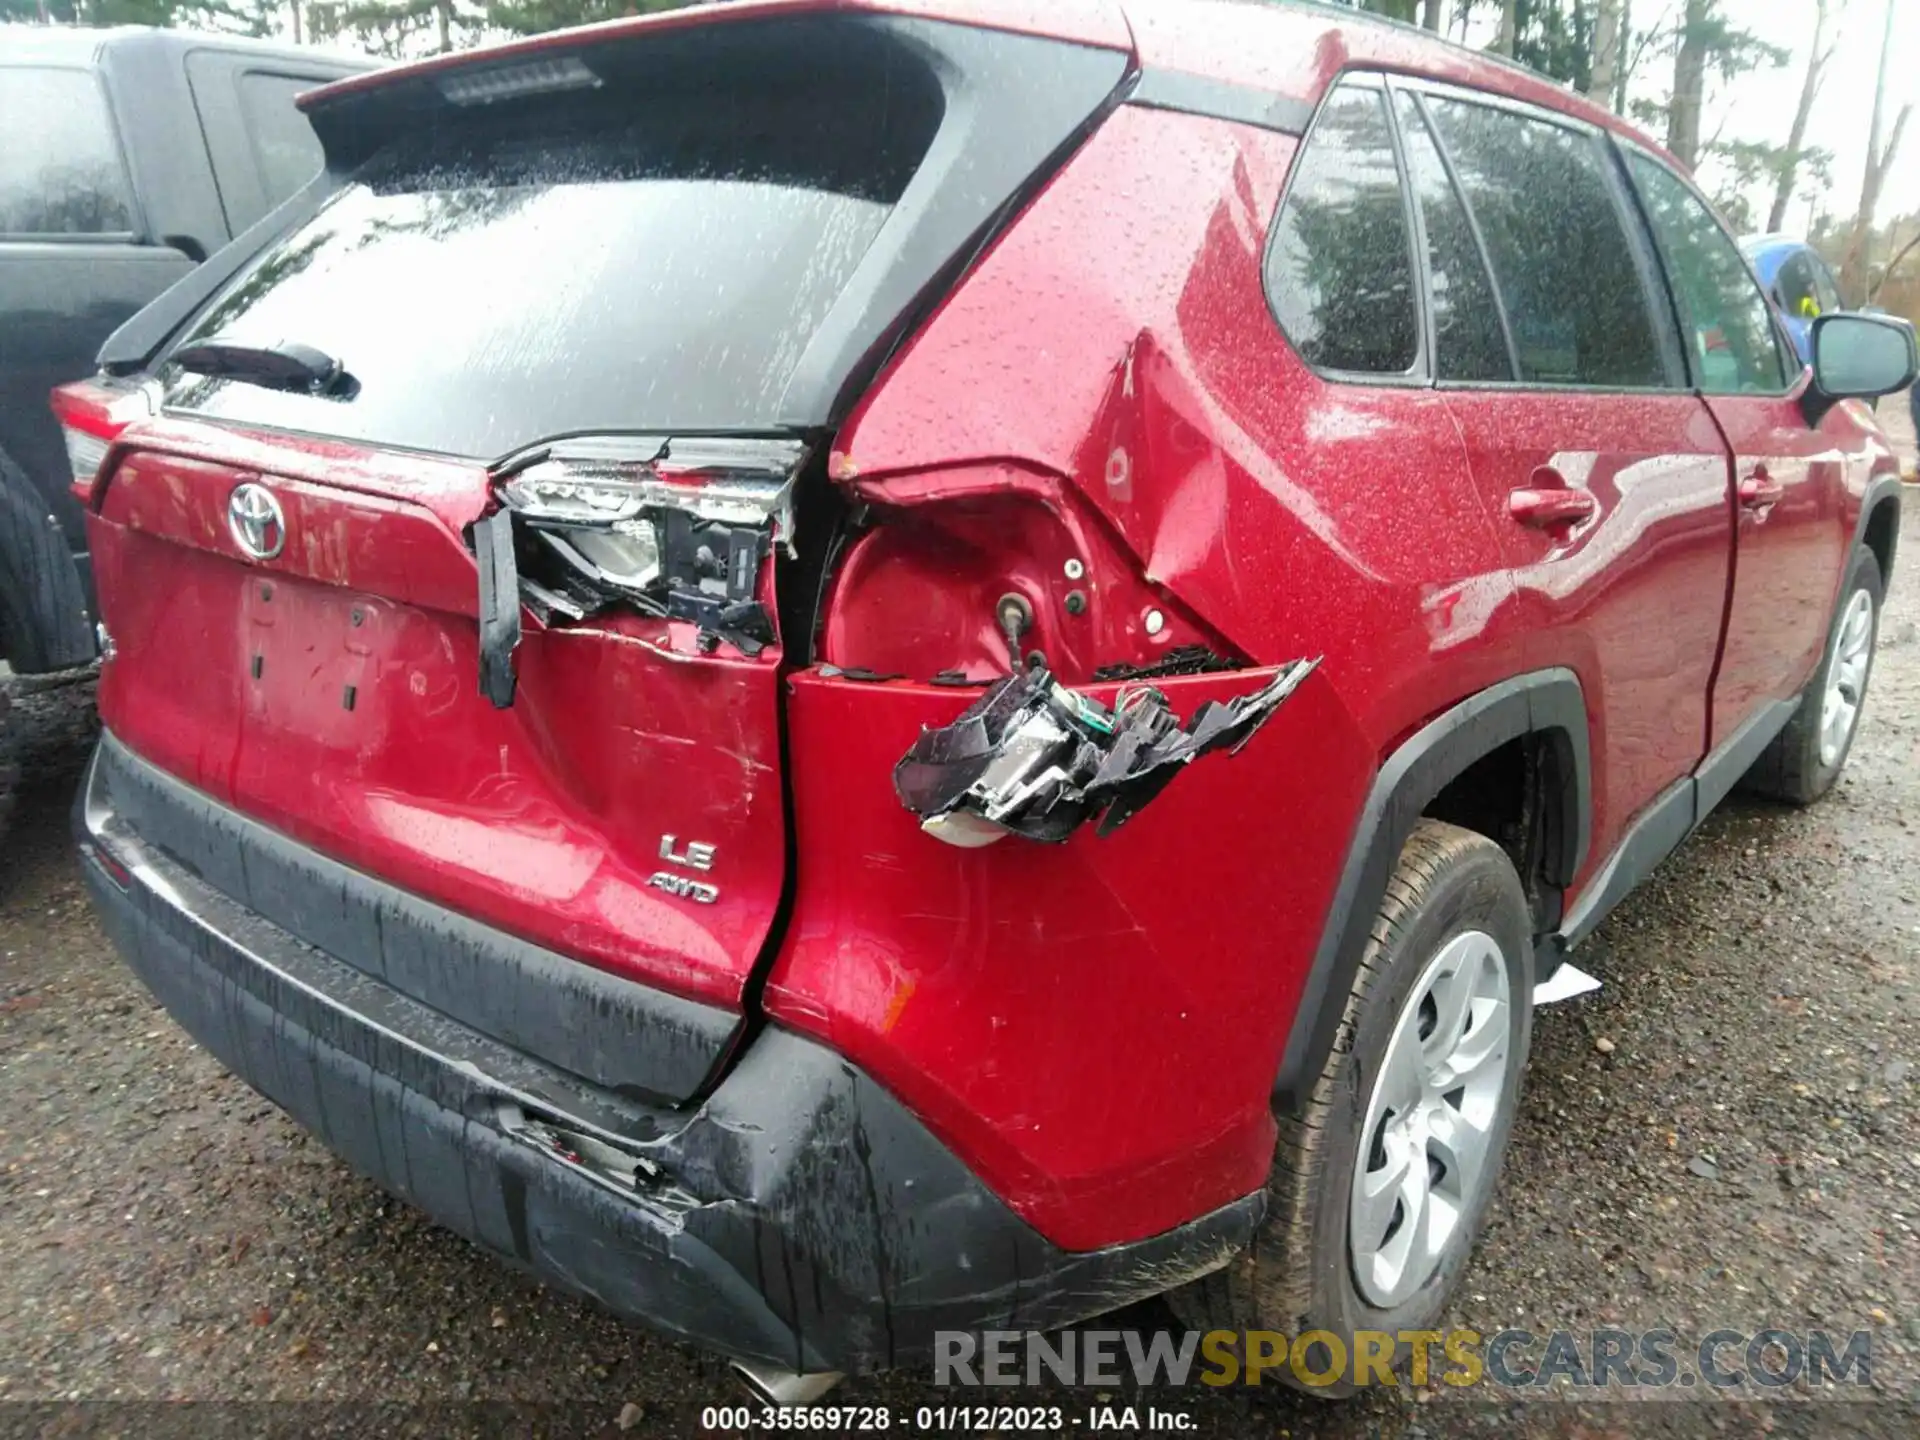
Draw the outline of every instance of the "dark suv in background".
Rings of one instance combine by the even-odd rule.
[[[369,63],[230,38],[134,29],[106,31],[0,26],[0,437],[0,656],[20,675],[46,675],[86,666],[96,657],[91,578],[81,508],[68,491],[76,473],[93,474],[99,453],[70,454],[46,401],[51,387],[91,373],[100,343],[124,320],[302,186],[321,167],[321,149],[293,96]],[[4,814],[13,776],[6,736],[7,692],[0,687],[0,815]]]

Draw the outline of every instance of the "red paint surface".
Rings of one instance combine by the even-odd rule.
[[[800,877],[798,903],[765,998],[780,1021],[823,1037],[891,1088],[1041,1232],[1071,1249],[1164,1230],[1259,1185],[1271,1161],[1275,1129],[1267,1100],[1300,981],[1335,879],[1326,857],[1345,847],[1374,765],[1330,685],[1313,676],[1237,757],[1200,762],[1110,838],[1083,830],[1059,847],[1009,839],[982,850],[959,850],[925,836],[891,791],[890,770],[924,725],[946,723],[971,697],[932,687],[862,685],[801,674],[790,683],[788,704]],[[1162,682],[1177,711],[1245,691],[1265,677],[1241,674]]]
[[[1767,508],[1738,507],[1739,554],[1722,671],[1714,696],[1715,732],[1724,738],[1756,705],[1797,695],[1820,660],[1854,535],[1861,493],[1874,473],[1895,472],[1877,425],[1865,408],[1849,403],[1832,408],[1817,429],[1807,426],[1800,402],[1807,378],[1786,398],[1759,396],[1717,397],[1708,402],[1733,451],[1735,484],[1760,474],[1780,487],[1780,498]]]
[[[486,478],[472,467],[282,438],[277,444],[208,426],[166,422],[137,428],[89,526],[104,618],[120,654],[103,672],[99,701],[104,722],[137,752],[206,792],[343,861],[563,953],[696,999],[734,1006],[767,937],[783,881],[785,846],[778,754],[777,647],[756,660],[695,654],[689,627],[633,617],[566,633],[530,626],[517,656],[520,688],[513,708],[497,711],[478,694],[477,567],[452,522],[480,513]],[[247,562],[226,529],[226,499],[239,481],[268,478],[287,512],[288,549],[274,561]],[[649,888],[663,834],[716,846],[716,905],[697,905]]]
[[[1594,819],[1586,874],[1605,861],[1638,811],[1698,764],[1708,750],[1707,698],[1725,609],[1733,550],[1726,448],[1703,401],[1688,394],[1540,394],[1509,390],[1452,390],[1446,393],[1486,507],[1494,514],[1528,639],[1526,669],[1566,666],[1578,675],[1589,704]],[[1503,513],[1509,493],[1535,485],[1545,469],[1598,502],[1594,518],[1563,533],[1546,532],[1515,523]]]
[[[1043,1235],[1075,1249],[1145,1237],[1260,1187],[1272,1157],[1268,1092],[1362,801],[1381,757],[1428,719],[1486,686],[1532,669],[1571,666],[1587,688],[1597,782],[1591,875],[1641,804],[1807,666],[1868,472],[1892,463],[1866,418],[1844,406],[1814,435],[1778,404],[1331,384],[1302,366],[1275,326],[1259,281],[1262,250],[1296,140],[1216,120],[1125,106],[1110,117],[897,356],[834,440],[833,476],[881,522],[842,557],[821,627],[824,659],[910,678],[877,686],[692,651],[685,629],[639,620],[527,636],[515,709],[496,713],[477,697],[472,560],[459,536],[485,501],[471,467],[164,421],[141,426],[92,526],[105,613],[122,651],[101,685],[107,724],[164,767],[334,855],[589,961],[701,997],[737,1004],[757,966],[770,1018],[827,1039],[888,1086]],[[1262,667],[1313,654],[1326,663],[1240,755],[1199,762],[1116,836],[962,851],[925,837],[891,792],[891,769],[922,727],[950,722],[978,692],[919,684],[950,667],[984,679],[1009,659],[990,607],[1011,590],[1035,608],[1033,641],[1069,677],[1195,642]],[[1347,64],[1416,69],[1617,126],[1586,103],[1510,69],[1397,32],[1304,9],[1165,0],[1127,8],[1141,61],[1311,99]],[[267,567],[243,564],[223,535],[225,493],[248,474],[275,476],[306,542]],[[886,7],[1127,45],[1114,5],[931,0]],[[703,910],[643,888],[662,832],[718,846],[722,905]],[[1560,535],[1518,527],[1508,498],[1546,463],[1595,496],[1595,517]],[[1791,483],[1765,524],[1731,521],[1735,469],[1763,461]],[[778,722],[785,705],[793,834],[791,921],[770,936],[785,860]],[[1181,713],[1259,684],[1253,671],[1162,683]],[[718,23],[809,6],[742,5],[602,28]],[[1734,544],[1734,624],[1711,717],[1707,690]],[[343,83],[335,94],[473,59],[463,55]],[[577,43],[562,34],[489,54]]]

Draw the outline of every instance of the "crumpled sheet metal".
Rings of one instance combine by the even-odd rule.
[[[1060,843],[1083,823],[1094,822],[1100,835],[1110,834],[1152,800],[1192,761],[1219,750],[1238,752],[1320,663],[1319,658],[1286,664],[1261,688],[1223,703],[1209,700],[1183,726],[1163,692],[1147,684],[1122,688],[1112,709],[1058,682],[1040,665],[999,682],[949,726],[925,730],[893,770],[895,793],[931,836],[964,848],[979,848],[1012,834],[1040,842]]]

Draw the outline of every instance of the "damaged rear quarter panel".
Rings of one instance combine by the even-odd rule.
[[[1274,1131],[1267,1099],[1285,1031],[1374,763],[1332,688],[1312,676],[1238,755],[1197,761],[1123,829],[1103,839],[1084,829],[1060,846],[1015,842],[961,851],[924,835],[892,790],[892,767],[925,727],[949,723],[978,693],[916,684],[866,684],[802,673],[789,680],[788,712],[800,881],[795,909],[764,997],[770,1016],[831,1043],[893,1090],[1017,1212],[1056,1245],[1079,1250],[1149,1236],[1259,1189],[1271,1160]],[[1269,678],[1265,671],[1157,681],[1182,716],[1209,698],[1224,701]],[[1109,703],[1117,686],[1086,687]]]
[[[767,996],[772,1011],[846,1049],[942,1132],[1029,1221],[1062,1246],[1096,1245],[1152,1233],[1261,1185],[1272,1157],[1269,1092],[1305,972],[1328,919],[1334,882],[1379,758],[1432,714],[1525,668],[1523,615],[1459,437],[1440,399],[1426,388],[1332,383],[1304,366],[1273,319],[1260,272],[1295,139],[1225,121],[1121,106],[897,357],[837,438],[831,473],[862,495],[903,504],[935,475],[999,466],[1062,477],[1106,519],[1140,573],[1259,668],[1320,655],[1323,664],[1240,755],[1198,762],[1115,836],[961,851],[917,834],[884,778],[924,726],[947,725],[972,697],[796,677],[789,706],[799,861],[794,917]],[[1268,670],[1162,684],[1177,713],[1248,691]]]
[[[1065,477],[1111,524],[1142,572],[1259,665],[1315,655],[1377,753],[1462,697],[1525,669],[1523,624],[1498,543],[1445,404],[1427,388],[1329,383],[1303,365],[1273,319],[1260,276],[1268,232],[1297,143],[1293,138],[1213,119],[1121,106],[897,358],[837,440],[836,472],[876,496],[929,472],[1001,463]]]

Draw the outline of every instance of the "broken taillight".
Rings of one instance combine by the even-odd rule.
[[[582,621],[614,606],[695,626],[702,651],[727,643],[746,656],[757,656],[777,639],[764,566],[775,545],[794,545],[793,494],[808,449],[798,440],[589,436],[546,443],[507,458],[491,471],[501,509],[473,528],[481,568],[482,690],[497,706],[512,703],[512,652],[519,639],[518,609],[524,603],[544,625]]]
[[[502,462],[494,471],[499,499],[553,560],[542,576],[522,573],[534,608],[570,619],[581,619],[608,604],[624,601],[644,611],[702,623],[759,599],[761,563],[776,543],[792,545],[792,491],[807,449],[800,441],[765,439],[654,439],[612,436],[575,438],[545,445]]]
[[[91,506],[96,482],[111,445],[128,425],[152,415],[156,408],[151,384],[98,378],[59,386],[50,393],[50,404],[62,427],[70,464],[72,491],[83,505]]]

